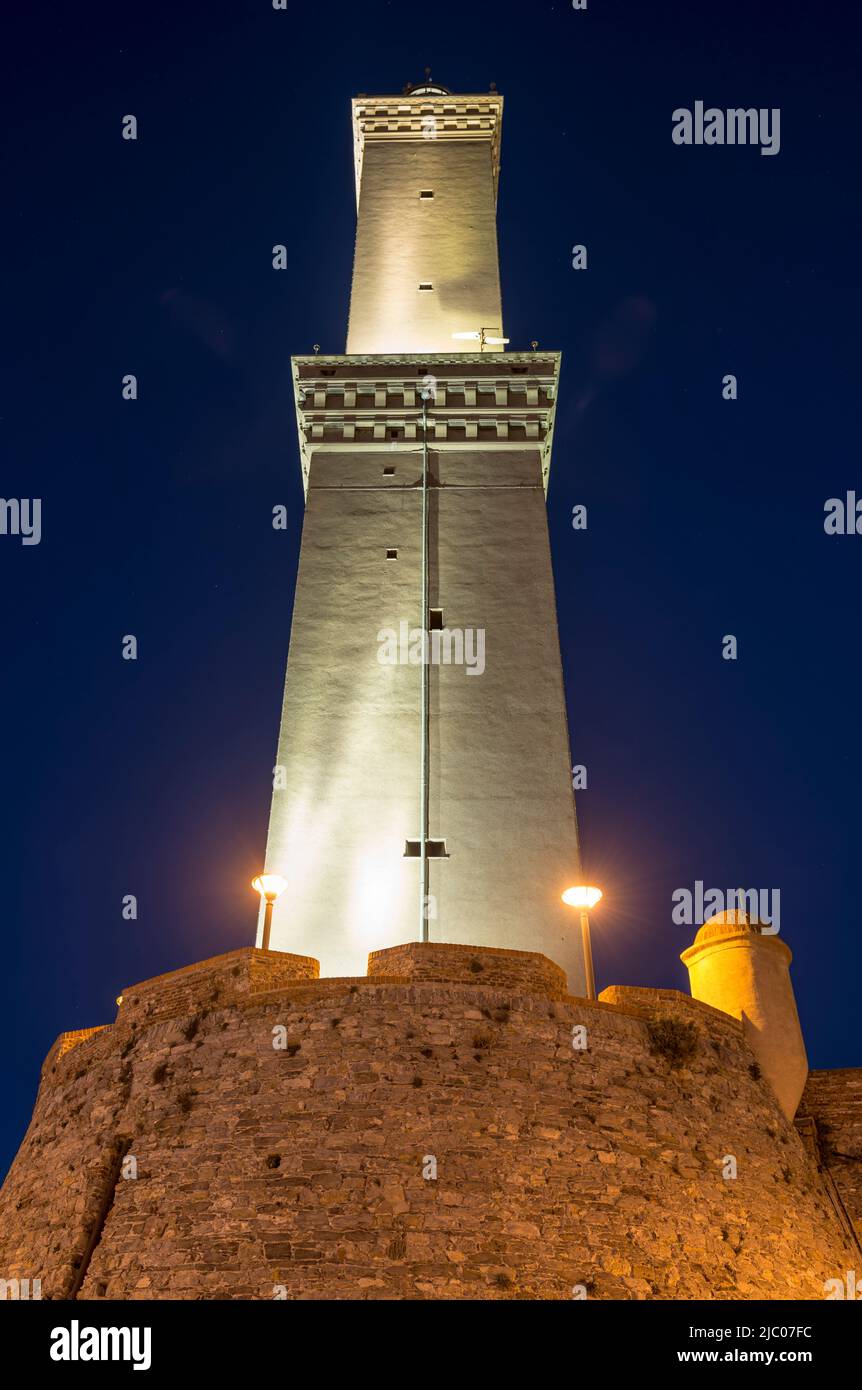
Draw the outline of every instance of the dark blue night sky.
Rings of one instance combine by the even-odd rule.
[[[574,759],[589,769],[579,806],[589,876],[607,891],[594,923],[597,982],[688,988],[678,956],[694,932],[671,922],[671,893],[695,884],[776,888],[812,1065],[859,1065],[860,584],[862,537],[824,534],[824,501],[862,487],[858,437],[860,290],[858,39],[850,5],[732,0],[720,5],[554,1],[287,4],[182,2],[177,4],[39,5],[7,26],[12,127],[7,214],[3,497],[42,498],[42,544],[0,535],[2,612],[4,1031],[0,1171],[9,1163],[28,1123],[41,1061],[59,1031],[112,1021],[115,995],[132,982],[253,941],[256,901],[247,883],[262,862],[303,506],[288,357],[291,353],[344,351],[354,225],[350,97],[399,90],[430,65],[435,79],[458,91],[486,90],[493,79],[506,98],[499,222],[505,325],[513,349],[561,348],[563,367],[549,506]],[[781,108],[781,150],[673,145],[671,113],[695,104]],[[119,382],[133,371],[141,399],[124,403]],[[572,270],[572,244],[588,245],[589,270]],[[125,633],[138,635],[139,661],[120,659]],[[574,504],[589,506],[589,530],[571,530]],[[721,660],[721,637],[738,636],[739,660]],[[126,112],[139,118],[138,142],[120,139]],[[272,271],[273,244],[288,246],[288,270]],[[724,374],[738,376],[739,400],[722,401]],[[138,921],[122,921],[121,899],[135,893]],[[288,531],[270,526],[275,504],[288,506]]]

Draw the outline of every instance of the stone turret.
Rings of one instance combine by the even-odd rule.
[[[766,933],[759,922],[749,919],[742,910],[733,910],[711,917],[699,930],[693,944],[680,955],[689,972],[692,996],[742,1021],[747,1041],[788,1119],[794,1116],[807,1079],[808,1063],[789,972],[792,956],[789,947],[775,935]]]

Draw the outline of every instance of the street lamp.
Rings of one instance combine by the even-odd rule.
[[[594,973],[588,912],[603,896],[601,888],[585,885],[577,885],[566,889],[562,895],[562,901],[568,905],[580,910],[581,929],[586,977],[587,999],[596,999]]]
[[[279,874],[263,874],[255,877],[252,881],[252,886],[265,901],[265,909],[262,942],[262,949],[269,950],[273,908],[275,901],[287,886],[287,881]]]

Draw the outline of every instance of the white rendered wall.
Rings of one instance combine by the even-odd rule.
[[[500,332],[502,324],[491,144],[487,141],[418,140],[369,142],[365,149],[359,205],[347,348],[348,354],[476,352],[477,342],[453,339],[452,333],[486,328]],[[425,281],[434,285],[432,291],[421,291],[417,286]],[[434,199],[420,200],[420,191],[433,191]]]
[[[277,763],[286,769],[286,789],[274,792],[266,867],[289,880],[273,916],[272,948],[317,957],[325,975],[364,975],[368,951],[420,938],[418,861],[403,858],[404,842],[419,833],[419,665],[380,665],[378,631],[406,622],[418,628],[420,608],[420,454],[403,447],[396,451],[315,454],[310,477]],[[431,488],[430,605],[442,608],[446,627],[484,630],[485,671],[470,677],[462,665],[430,668],[430,834],[447,840],[449,859],[430,865],[437,917],[429,920],[430,940],[542,951],[566,969],[572,993],[584,993],[578,914],[562,905],[559,894],[576,878],[576,857],[570,763],[545,505],[536,449],[460,451],[454,445],[431,456],[432,475],[445,486]],[[395,462],[395,477],[383,478],[383,467]],[[386,560],[386,548],[398,548],[398,560]]]

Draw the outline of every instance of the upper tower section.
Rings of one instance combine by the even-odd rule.
[[[479,351],[482,330],[487,339],[503,337],[496,225],[496,206],[503,99],[493,88],[488,94],[454,95],[431,79],[396,96],[359,96],[352,101],[358,215],[346,354],[446,353]]]

